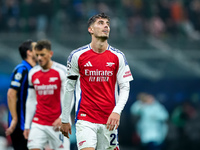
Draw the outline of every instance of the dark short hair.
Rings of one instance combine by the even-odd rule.
[[[28,50],[32,51],[32,42],[34,41],[30,40],[27,40],[25,41],[20,45],[18,49],[20,53],[22,59],[26,59],[27,57],[27,52]]]
[[[35,46],[35,50],[43,50],[45,47],[47,50],[51,50],[51,42],[48,40],[40,40],[40,42],[39,40]]]
[[[104,13],[99,13],[101,14],[97,14],[93,16],[90,18],[89,17],[88,23],[88,27],[90,27],[97,19],[101,18],[108,19],[110,22],[110,17],[108,16]]]

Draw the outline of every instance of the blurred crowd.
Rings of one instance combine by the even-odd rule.
[[[137,150],[189,150],[187,149],[194,150],[198,150],[200,146],[199,142],[200,138],[200,119],[199,102],[194,102],[188,99],[182,101],[176,104],[172,110],[172,111],[167,110],[165,105],[158,99],[152,95],[147,93],[142,92],[138,94],[136,102],[135,100],[130,108],[131,121],[132,131],[132,143]]]
[[[124,36],[135,36],[149,34],[158,37],[164,37],[170,35],[174,36],[177,35],[184,35],[196,40],[200,39],[200,0],[116,0],[108,0],[110,1],[102,0],[48,0],[0,0],[0,32],[33,32],[37,31],[39,33],[44,34],[53,30],[62,33],[68,29],[74,32],[80,33],[81,30],[85,31],[87,18],[99,12],[104,12],[111,17],[112,32]]]

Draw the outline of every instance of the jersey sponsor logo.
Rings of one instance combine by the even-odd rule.
[[[83,66],[86,67],[92,67],[92,65],[90,61],[89,61]]]
[[[52,84],[48,85],[35,85],[34,87],[35,89],[38,93],[38,95],[53,95],[55,90],[58,88],[56,84]]]
[[[50,77],[49,80],[49,82],[54,82],[59,79],[58,78],[58,77]]]
[[[38,78],[34,80],[36,81],[32,82],[35,84],[40,84],[40,82]]]
[[[111,67],[116,63],[111,62],[107,62],[106,66]]]
[[[109,81],[109,77],[95,77],[91,76],[93,77],[89,77],[89,82],[108,82]]]
[[[82,146],[85,141],[86,143],[86,140],[79,142],[79,146]]]
[[[12,81],[11,84],[13,86],[15,86],[20,87],[21,85],[22,84],[16,81]]]
[[[104,70],[106,71],[102,70],[97,70],[99,69],[93,70],[85,69],[85,75],[88,76],[112,76],[113,75],[113,71],[112,71]]]
[[[123,78],[130,76],[131,76],[131,71],[130,70],[126,72],[125,71],[125,75],[123,75]]]
[[[16,80],[20,80],[22,78],[22,74],[18,72],[19,73],[16,73],[14,77]]]
[[[89,82],[107,82],[109,81],[109,77],[112,76],[113,76],[113,71],[104,70],[106,71],[102,70],[97,70],[99,69],[93,70],[85,69],[85,75],[88,76],[89,76]]]

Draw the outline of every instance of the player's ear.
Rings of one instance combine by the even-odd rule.
[[[53,55],[53,51],[51,49],[50,54],[52,58]]]
[[[31,56],[32,51],[31,50],[27,50],[26,54],[27,52],[27,56]]]
[[[89,28],[88,26],[88,31],[91,35],[93,32],[93,30],[91,26]]]

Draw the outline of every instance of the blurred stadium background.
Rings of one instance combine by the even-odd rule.
[[[179,142],[177,126],[169,119],[169,133],[166,140],[167,143],[165,148],[168,150],[177,150],[192,149],[190,150],[198,149],[200,145],[200,119],[199,115],[200,93],[200,0],[101,0],[0,0],[0,99],[0,105],[1,109],[0,122],[6,126],[7,120],[7,92],[10,82],[10,75],[14,67],[22,61],[18,52],[18,47],[20,43],[27,39],[31,39],[36,41],[42,39],[49,39],[52,43],[52,48],[54,52],[53,59],[65,65],[68,56],[71,51],[90,42],[90,36],[87,32],[87,22],[88,18],[97,13],[104,12],[111,17],[111,31],[109,44],[123,51],[128,61],[135,80],[131,84],[130,96],[127,104],[122,114],[121,123],[119,133],[119,139],[121,144],[122,150],[137,149],[138,145],[137,139],[134,138],[134,123],[132,123],[129,111],[130,106],[136,99],[137,94],[141,92],[147,92],[152,94],[162,103],[163,103],[171,115],[176,107],[181,105],[185,102],[188,102],[191,108],[187,112],[188,117],[185,118],[184,130],[187,138]],[[194,117],[190,117],[194,111],[197,113]]]

